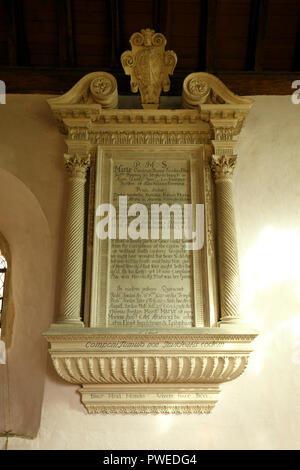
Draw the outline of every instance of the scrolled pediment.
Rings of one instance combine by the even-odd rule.
[[[182,103],[184,108],[194,108],[200,105],[209,104],[243,105],[247,105],[250,106],[252,102],[250,99],[244,98],[236,95],[227,88],[226,85],[215,76],[205,72],[195,72],[187,76],[184,81],[183,84]]]
[[[59,97],[49,99],[48,102],[51,107],[54,105],[59,105],[63,106],[65,105],[88,104],[88,105],[95,104],[99,104],[108,109],[117,108],[118,104],[118,95],[117,82],[113,75],[109,73],[100,71],[88,74],[80,80],[65,94]]]

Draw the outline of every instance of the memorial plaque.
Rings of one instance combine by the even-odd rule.
[[[128,206],[137,203],[146,205],[148,212],[148,232],[140,235],[148,238],[134,240],[129,238],[125,240],[116,239],[111,241],[109,274],[110,278],[108,313],[108,325],[113,326],[163,326],[192,327],[191,283],[191,256],[182,239],[174,239],[162,240],[161,235],[159,239],[151,239],[151,205],[164,203],[170,205],[177,204],[181,207],[185,203],[190,203],[189,172],[189,162],[185,160],[175,160],[159,158],[153,159],[146,158],[142,159],[113,160],[113,202],[117,207],[119,196],[127,195]],[[170,221],[171,225],[174,220],[171,213]],[[173,234],[174,230],[170,230],[170,238]],[[162,222],[158,228],[162,231]]]
[[[252,102],[248,99],[236,96],[216,77],[204,72],[190,73],[183,82],[182,108],[165,108],[159,98],[162,90],[167,91],[170,85],[169,78],[176,63],[176,53],[165,49],[167,38],[151,29],[143,29],[130,37],[131,50],[122,53],[121,62],[126,74],[130,75],[132,92],[140,91],[142,109],[118,107],[117,79],[107,72],[96,72],[86,75],[66,94],[48,101],[66,139],[68,152],[64,157],[69,176],[69,198],[66,227],[61,299],[58,321],[44,334],[51,344],[50,352],[57,374],[69,383],[79,384],[82,401],[89,413],[210,413],[218,399],[219,384],[237,378],[245,369],[251,349],[251,343],[257,333],[239,322],[239,273],[233,204],[232,179],[237,157],[235,149],[236,140]]]
[[[156,155],[119,155],[107,152],[99,157],[98,176],[102,175],[102,182],[96,190],[96,203],[111,203],[116,210],[116,223],[115,238],[99,241],[96,237],[95,244],[100,245],[101,271],[100,275],[102,280],[98,287],[98,302],[94,303],[96,321],[95,326],[125,327],[161,327],[190,328],[195,325],[196,309],[199,317],[199,308],[196,304],[201,296],[201,285],[195,298],[194,292],[195,280],[193,273],[193,265],[199,258],[199,254],[187,248],[187,240],[184,228],[185,218],[184,206],[200,201],[197,186],[192,184],[191,173],[191,165],[198,169],[202,159],[197,159],[188,154],[172,155],[168,154]],[[170,217],[164,220],[160,211],[157,216],[157,211],[164,204]],[[144,212],[139,211],[136,204],[143,204]],[[120,210],[120,200],[123,205]]]

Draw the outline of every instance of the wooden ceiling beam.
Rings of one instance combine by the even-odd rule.
[[[259,7],[260,0],[251,0],[250,12],[249,17],[248,40],[247,50],[246,65],[246,70],[255,70],[255,64],[256,48],[258,32]]]
[[[160,0],[153,0],[152,5],[152,13],[153,21],[152,19],[153,25],[153,27],[156,32],[161,32],[160,17],[160,4],[161,4]]]
[[[23,1],[21,0],[6,0],[6,7],[8,12],[9,22],[8,46],[9,56],[9,64],[13,66],[16,65],[24,65],[22,66],[30,65],[29,51],[28,48],[24,16]]]
[[[200,71],[205,71],[207,67],[206,66],[207,43],[207,36],[208,4],[208,0],[201,0],[200,11],[200,15],[199,38],[199,59],[198,66]]]
[[[251,0],[251,8],[250,17],[248,46],[247,69],[251,70],[255,70],[256,72],[260,72],[263,70],[264,54],[264,47],[266,31],[268,12],[268,0]]]
[[[156,32],[160,32],[160,33],[164,34],[168,42],[169,47],[170,46],[169,42],[171,38],[170,37],[170,14],[171,2],[168,0],[153,0],[153,26]]]
[[[206,71],[211,73],[215,72],[215,63],[216,41],[216,24],[218,1],[216,0],[207,0],[207,5],[206,9],[207,19],[206,42]]]
[[[298,23],[297,34],[294,51],[293,67],[293,71],[300,71],[300,15],[299,13]]]
[[[75,67],[76,61],[75,50],[73,28],[73,4],[72,0],[57,0],[57,12],[59,37],[58,41],[59,45],[59,64],[61,67],[68,66]]]
[[[61,94],[67,91],[81,78],[88,73],[95,71],[95,68],[56,68],[28,67],[0,67],[0,79],[5,81],[8,93],[31,93],[54,94]],[[241,95],[258,95],[262,94],[271,95],[290,95],[292,90],[291,85],[292,81],[299,79],[299,73],[273,72],[264,72],[262,73],[250,72],[217,72],[216,75],[235,93]],[[131,94],[128,79],[120,68],[102,68],[102,70],[113,74],[118,82],[118,89],[120,94]],[[182,91],[182,84],[185,77],[194,70],[179,71],[175,69],[174,75],[171,78],[171,91],[165,95],[173,96],[181,95]]]
[[[120,15],[119,0],[109,0],[109,7],[111,27],[111,66],[114,67],[118,66],[120,63]]]

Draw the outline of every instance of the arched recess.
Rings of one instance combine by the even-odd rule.
[[[0,231],[0,250],[1,254],[5,259],[7,263],[7,270],[5,274],[4,289],[4,296],[2,301],[1,318],[1,332],[0,339],[5,342],[6,348],[9,348],[11,344],[13,327],[14,313],[13,302],[11,288],[11,254],[9,245],[6,239]]]
[[[14,308],[14,320],[10,344],[7,344],[7,360],[5,365],[0,365],[0,435],[17,435],[31,438],[35,437],[39,429],[46,371],[47,355],[47,348],[46,343],[41,334],[51,321],[53,310],[53,284],[52,247],[48,223],[37,199],[24,183],[7,171],[0,169],[0,229],[9,244],[12,263],[10,285]]]

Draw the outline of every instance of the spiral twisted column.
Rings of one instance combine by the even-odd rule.
[[[83,264],[84,236],[84,207],[86,174],[90,163],[90,159],[89,155],[73,155],[65,154],[65,163],[69,176],[69,197],[66,220],[66,225],[64,255],[63,278],[61,298],[61,305],[60,316],[58,320],[58,324],[65,324],[75,326],[84,326],[81,317]]]
[[[234,169],[236,164],[237,156],[233,154],[233,149],[235,142],[232,138],[234,129],[232,122],[226,125],[218,123],[215,129],[215,139],[213,142],[215,152],[212,156],[211,163],[212,170],[216,187],[217,209],[217,225],[218,257],[218,263],[220,294],[220,306],[221,314],[220,323],[239,323],[240,286],[238,259],[237,239],[235,221],[232,180]]]

